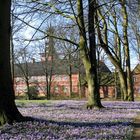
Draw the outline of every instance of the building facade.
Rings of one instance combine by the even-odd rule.
[[[59,60],[58,59],[52,63],[51,61],[44,62],[46,61],[35,62],[29,63],[26,64],[26,68],[24,63],[15,65],[15,75],[14,82],[15,92],[17,96],[24,95],[27,91],[27,84],[29,84],[29,86],[36,86],[39,92],[40,97],[41,96],[45,96],[47,91],[47,88],[50,88],[50,92],[53,96],[57,96],[61,95],[66,96],[71,96],[71,94],[75,94],[75,96],[86,97],[87,97],[87,87],[84,69],[82,64],[79,69],[79,67],[77,67],[79,62],[75,61],[69,65],[66,60]],[[103,62],[100,62],[100,69],[102,73],[102,76],[100,80],[100,86],[100,91],[101,97],[114,97],[114,87],[112,84],[111,80],[112,80],[110,71],[107,67]],[[49,83],[50,87],[47,87]]]
[[[134,96],[136,97],[140,97],[140,64],[137,64],[133,71],[133,77],[134,91]]]

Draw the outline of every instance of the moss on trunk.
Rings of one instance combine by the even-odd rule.
[[[4,112],[4,110],[3,112],[1,108],[0,113],[0,126],[6,123],[7,121],[8,123],[8,120]]]
[[[90,42],[89,40],[90,50],[89,50],[86,36],[86,32],[85,28],[84,19],[83,10],[84,12],[82,0],[78,0],[77,2],[78,20],[79,33],[80,39],[79,44],[80,56],[83,62],[86,74],[86,76],[88,87],[88,99],[87,108],[93,109],[91,108],[95,107],[99,108],[102,107],[100,100],[99,87],[97,80],[96,61],[96,47],[94,43],[95,39],[95,38],[92,37],[95,37],[95,30],[91,28],[92,26],[90,22],[89,23],[89,31],[88,29],[89,35],[90,35],[92,31],[92,35],[94,36],[90,36]],[[92,19],[91,17],[93,16],[92,13],[92,9],[94,5],[93,4],[95,3],[92,3],[92,7],[90,7],[89,14],[89,20],[93,20],[94,16]],[[89,6],[91,6],[90,3],[90,1],[87,2],[89,2]],[[95,22],[91,23],[94,24],[94,23]]]

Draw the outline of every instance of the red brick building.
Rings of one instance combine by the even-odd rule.
[[[59,96],[59,95],[70,96],[70,92],[73,92],[71,93],[84,97],[88,96],[87,95],[87,89],[84,70],[83,65],[79,66],[79,62],[76,61],[78,60],[73,60],[70,65],[67,60],[58,59],[52,63],[51,61],[44,62],[46,61],[35,62],[29,63],[26,64],[26,69],[24,63],[15,65],[15,89],[16,95],[21,95],[27,92],[27,87],[26,83],[27,79],[30,86],[35,85],[36,85],[39,91],[40,95],[46,95],[47,79],[49,79],[49,84],[51,84],[50,89],[51,94]],[[114,95],[114,88],[112,75],[110,71],[107,67],[103,62],[100,62],[100,65],[99,65],[101,73],[100,80],[100,89],[101,97],[113,97]],[[71,76],[71,81],[70,79]]]
[[[133,80],[134,84],[133,82],[134,86],[134,96],[136,97],[140,97],[140,64],[137,64],[133,71]]]

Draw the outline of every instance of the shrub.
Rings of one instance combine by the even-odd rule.
[[[39,91],[37,86],[35,84],[34,86],[30,86],[29,89],[28,94],[29,100],[31,100],[38,99]]]

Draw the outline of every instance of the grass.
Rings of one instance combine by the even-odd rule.
[[[52,101],[50,100],[17,100],[15,101],[17,106],[18,107],[22,107],[35,106],[46,106],[47,104],[51,104]]]
[[[15,100],[16,104],[28,104],[26,105],[31,104],[33,103],[34,104],[42,104],[43,103],[48,104],[52,102],[52,100]]]

